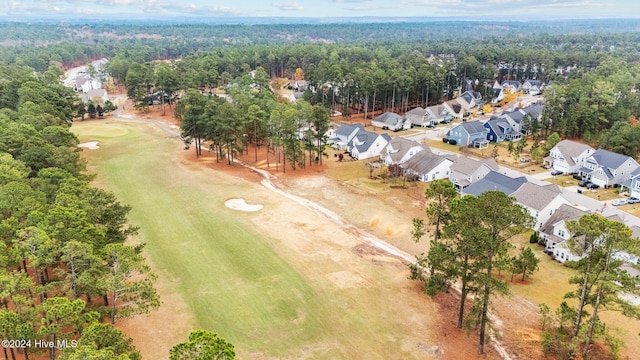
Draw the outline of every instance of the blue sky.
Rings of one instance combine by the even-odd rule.
[[[467,17],[478,21],[488,17],[516,20],[521,17],[543,19],[551,17],[574,18],[640,18],[640,0],[634,0],[295,0],[145,0],[0,0],[0,15],[19,16],[76,15],[83,16],[101,16],[112,14],[124,14],[150,17],[176,15],[174,16],[241,17],[364,17],[368,16],[385,17]]]

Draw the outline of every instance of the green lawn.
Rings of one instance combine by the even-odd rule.
[[[256,199],[267,192],[257,184],[241,181],[223,181],[198,164],[184,164],[182,158],[174,154],[184,148],[180,141],[167,139],[168,135],[152,125],[143,123],[100,124],[85,122],[72,126],[81,141],[99,140],[100,150],[86,150],[90,168],[98,174],[96,183],[115,192],[122,202],[133,206],[130,221],[142,229],[137,239],[146,243],[145,253],[160,276],[169,280],[173,291],[181,296],[199,327],[216,332],[234,344],[242,358],[290,358],[302,356],[316,359],[387,358],[406,359],[425,357],[418,343],[429,344],[430,322],[436,319],[428,298],[414,289],[413,284],[407,281],[404,266],[400,272],[397,265],[385,266],[361,258],[342,246],[336,252],[341,258],[328,260],[318,255],[306,257],[275,239],[260,233],[254,222],[264,214],[235,212],[222,206],[226,199],[244,195],[249,203],[264,202],[265,206],[276,207],[281,200],[274,195]],[[335,286],[352,279],[361,286]],[[396,350],[391,357],[386,350],[391,348]],[[165,331],[171,331],[171,324],[167,324]],[[403,302],[409,295],[409,305]]]

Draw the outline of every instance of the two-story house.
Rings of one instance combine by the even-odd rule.
[[[548,165],[557,171],[561,171],[566,174],[575,173],[581,168],[585,160],[595,152],[595,149],[588,145],[568,140],[563,140],[550,150],[550,155],[544,159],[544,163]]]
[[[429,146],[415,141],[400,137],[397,137],[390,140],[386,146],[382,150],[380,154],[381,160],[387,165],[396,165],[404,163],[418,153],[418,152],[425,151],[431,152]]]
[[[486,159],[481,161],[469,158],[469,157],[462,156],[457,158],[450,167],[451,172],[450,173],[449,179],[455,186],[458,190],[463,189],[482,178],[492,171],[499,171],[499,167],[493,158]]]
[[[406,113],[406,118],[410,120],[411,124],[415,126],[425,127],[429,126],[436,125],[444,120],[448,113],[443,105],[434,105],[426,108],[418,107]]]
[[[537,95],[541,93],[543,89],[543,84],[540,80],[528,79],[527,78],[522,85],[522,91],[526,94]]]
[[[349,144],[358,132],[364,131],[364,127],[360,124],[342,124],[336,129],[330,129],[326,134],[329,139],[328,143],[332,145],[334,149],[342,150],[347,149]]]
[[[628,156],[602,149],[598,149],[592,154],[584,160],[583,165],[579,170],[583,177],[596,184],[602,187],[609,187],[618,184],[622,184],[629,179],[632,173],[640,166],[636,160]]]
[[[569,221],[574,221],[589,213],[568,204],[561,204],[554,213],[539,229],[538,234],[544,243],[546,253],[553,254],[556,259],[562,262],[573,259],[573,257],[565,250],[566,246],[558,248],[558,245],[571,238],[572,235],[567,228],[566,223]]]
[[[632,172],[630,177],[628,181],[624,183],[627,188],[628,186],[629,192],[629,196],[632,197],[639,198],[640,200],[640,166],[639,168]]]
[[[392,138],[387,134],[380,134],[369,132],[364,130],[358,132],[353,138],[349,144],[348,149],[352,157],[358,160],[368,159],[374,157],[379,157],[382,150]]]
[[[469,122],[462,122],[447,132],[446,137],[449,141],[454,140],[456,145],[463,146],[472,146],[480,148],[486,147],[488,142],[487,139],[488,129],[479,121],[471,121]]]
[[[533,230],[538,230],[557,210],[563,204],[569,204],[569,201],[562,196],[560,188],[556,185],[551,184],[543,186],[529,182],[524,184],[511,195],[516,198],[517,202],[525,208],[535,220]]]

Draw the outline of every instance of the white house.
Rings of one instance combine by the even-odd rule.
[[[499,171],[499,167],[493,158],[486,159],[481,161],[472,159],[468,157],[462,156],[454,161],[450,168],[451,168],[449,179],[458,189],[462,189],[481,179],[492,171]]]
[[[411,121],[404,117],[392,112],[385,112],[372,120],[371,124],[372,126],[395,131],[411,128]]]
[[[382,150],[392,138],[387,134],[378,134],[362,130],[358,132],[353,138],[349,144],[348,149],[352,157],[358,160],[368,159],[374,157],[379,157]]]
[[[395,165],[404,163],[419,152],[425,150],[430,152],[428,145],[404,138],[400,137],[396,137],[389,141],[389,142],[382,150],[380,154],[381,160],[387,165]]]
[[[412,125],[426,127],[431,125],[435,125],[443,121],[448,113],[443,105],[434,105],[426,108],[418,107],[406,113],[406,118],[410,120]]]
[[[602,187],[608,187],[617,184],[622,184],[629,180],[631,176],[640,166],[636,160],[631,157],[602,149],[598,149],[583,161],[583,167],[578,170],[587,180]]]
[[[544,162],[557,171],[561,171],[566,174],[577,172],[581,168],[584,161],[596,151],[588,145],[568,140],[563,140],[557,144],[550,151],[550,155],[544,159]]]
[[[401,165],[406,174],[418,176],[418,181],[427,182],[439,179],[447,179],[450,175],[451,170],[450,170],[455,158],[452,156],[442,156],[434,154],[430,151],[420,151],[404,163]]]
[[[567,254],[568,249],[565,244],[562,248],[558,248],[558,245],[571,238],[571,234],[566,227],[566,222],[577,220],[581,217],[589,213],[568,204],[562,204],[557,209],[552,216],[547,219],[539,229],[538,233],[540,238],[545,242],[545,252],[552,254],[559,260],[563,262],[570,258]]]
[[[517,202],[527,209],[531,216],[535,218],[534,230],[538,230],[556,211],[562,204],[571,204],[561,194],[560,188],[553,184],[545,186],[538,185],[531,182],[528,182],[523,185],[511,195],[516,198]]]
[[[336,129],[331,129],[327,132],[328,142],[330,144],[336,149],[341,149],[339,150],[347,149],[349,144],[358,132],[365,130],[361,124],[342,124]]]

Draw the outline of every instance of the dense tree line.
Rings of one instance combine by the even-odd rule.
[[[140,355],[129,339],[111,325],[121,318],[149,311],[160,304],[153,286],[155,277],[140,254],[142,246],[133,247],[124,244],[126,239],[137,232],[137,228],[127,224],[128,206],[121,204],[113,193],[90,186],[91,176],[86,173],[85,164],[79,155],[78,140],[69,129],[80,101],[74,92],[43,74],[23,66],[1,66],[0,74],[0,337],[4,339],[21,339],[31,344],[19,343],[3,349],[5,358],[29,357],[31,351],[47,351],[50,358],[78,359],[99,358],[140,359]],[[58,341],[74,341],[77,346],[61,350],[57,347],[37,348],[35,340]],[[100,324],[104,318],[110,324]]]

